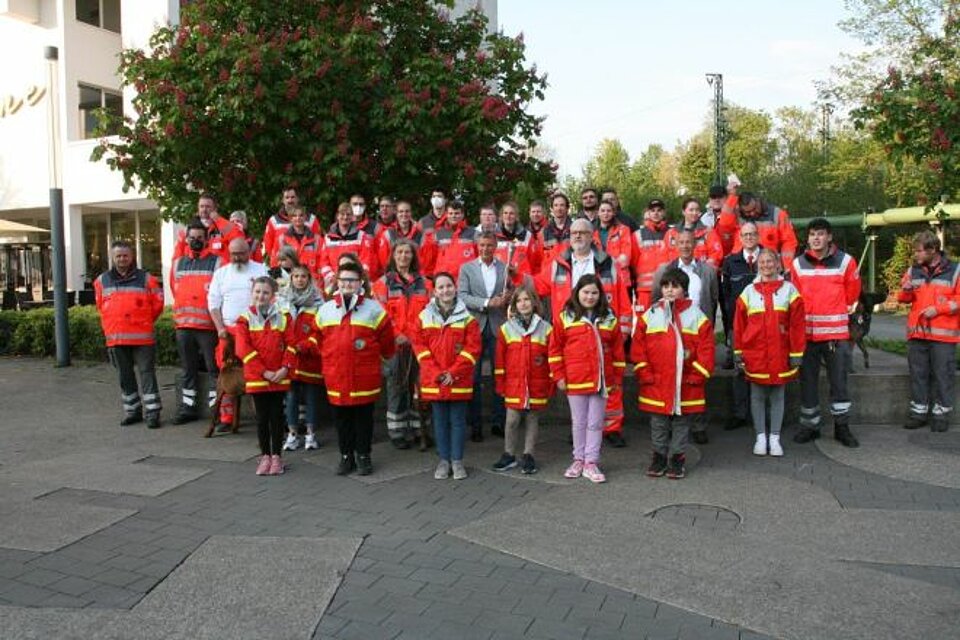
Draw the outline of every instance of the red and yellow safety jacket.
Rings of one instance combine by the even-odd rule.
[[[697,305],[689,299],[675,301],[669,308],[665,300],[659,300],[638,318],[630,351],[635,373],[639,381],[639,408],[647,412],[668,415],[682,415],[705,412],[705,384],[712,374],[715,354],[713,326]]]
[[[229,245],[231,241],[238,238],[246,241],[246,236],[241,228],[223,217],[216,215],[211,217],[207,229],[207,245],[208,249],[223,259],[224,263],[230,262],[229,250]],[[178,258],[191,252],[187,242],[185,229],[181,229],[178,234],[178,239],[174,248],[173,261],[175,262]]]
[[[446,226],[437,230],[432,237],[435,243],[437,255],[433,274],[446,272],[452,275],[455,280],[458,278],[461,267],[478,256],[476,242],[476,229],[472,226],[468,226],[464,219],[454,229]]]
[[[636,303],[636,313],[643,313],[650,305],[654,275],[661,264],[669,260],[665,236],[668,228],[665,221],[655,223],[647,219],[640,228],[633,233],[635,252],[632,265],[635,281]]]
[[[495,232],[496,236],[497,246],[494,256],[506,265],[515,267],[518,274],[527,275],[537,273],[540,267],[542,254],[535,234],[518,222],[512,232],[504,228],[502,224],[498,224]]]
[[[803,297],[806,317],[806,333],[808,342],[818,342],[849,339],[848,318],[849,309],[859,298],[861,286],[856,260],[832,244],[824,257],[820,258],[809,250],[793,260],[791,267],[791,281]]]
[[[250,307],[238,317],[234,330],[236,355],[243,362],[246,393],[285,392],[290,388],[290,378],[289,374],[279,382],[269,381],[262,376],[267,371],[276,371],[285,366],[290,372],[294,365],[296,355],[286,348],[295,342],[294,327],[289,315],[281,311],[276,305],[272,305],[266,317],[261,317],[256,307]]]
[[[553,218],[546,223],[540,233],[540,242],[539,242],[541,257],[540,256],[541,265],[540,270],[545,265],[553,261],[557,254],[569,247],[571,219],[568,216],[562,229],[557,227]]]
[[[378,270],[378,259],[376,242],[373,236],[362,231],[353,223],[346,232],[342,232],[338,224],[334,221],[325,237],[320,265],[321,275],[325,283],[335,276],[340,256],[346,253],[355,253],[369,276]]]
[[[496,344],[494,377],[496,393],[504,398],[505,407],[518,410],[544,410],[554,391],[554,385],[550,374],[549,357],[549,344],[553,331],[552,326],[538,315],[534,315],[526,328],[518,317],[513,317],[501,325]]]
[[[391,270],[373,284],[373,293],[378,302],[384,307],[393,324],[395,336],[402,335],[412,341],[415,333],[417,320],[420,314],[430,301],[431,282],[422,275],[416,274],[408,280]]]
[[[804,301],[793,284],[782,279],[772,281],[758,281],[748,285],[736,300],[734,316],[734,354],[743,360],[745,380],[762,385],[781,385],[797,377],[800,367],[790,367],[789,358],[802,358],[806,343]]]
[[[280,241],[281,237],[291,225],[289,218],[285,210],[283,208],[269,218],[265,226],[263,238],[263,250],[269,267],[279,267],[279,250],[281,246]],[[308,213],[305,226],[316,235],[321,235],[319,220],[313,213]]]
[[[164,304],[163,290],[156,278],[144,270],[133,267],[127,274],[121,274],[114,268],[100,275],[94,283],[95,298],[107,347],[122,346],[138,346],[155,344],[154,327],[156,320],[162,312]]]
[[[798,243],[788,212],[769,203],[764,203],[764,210],[756,218],[741,218],[738,213],[739,197],[731,194],[725,202],[715,227],[720,239],[724,256],[742,250],[739,231],[744,222],[752,222],[757,225],[761,247],[772,249],[780,254],[784,271],[789,270],[797,251]]]
[[[323,381],[322,368],[322,361],[319,350],[312,349],[308,343],[309,339],[316,331],[316,317],[319,310],[319,305],[288,309],[293,328],[291,338],[292,342],[287,347],[293,358],[289,373],[291,380],[314,384],[319,384]]]
[[[423,235],[416,223],[412,223],[407,232],[404,232],[396,226],[388,227],[380,234],[377,244],[378,261],[385,270],[389,264],[393,247],[401,239],[406,239],[413,243],[417,248],[417,256],[419,264],[420,272],[425,275],[430,275],[425,269],[425,260],[423,252]]]
[[[691,230],[694,235],[694,259],[703,260],[718,270],[725,256],[719,234],[713,229],[698,221]],[[676,241],[680,231],[684,230],[682,222],[668,229],[664,237],[667,253],[667,261],[680,257],[676,245]]]
[[[206,248],[198,254],[192,252],[175,260],[171,268],[169,282],[174,299],[173,308],[174,323],[177,329],[193,329],[211,331],[216,331],[209,310],[207,300],[209,286],[215,270],[224,263],[218,255]]]
[[[481,337],[478,323],[468,311],[465,304],[458,299],[453,310],[445,319],[435,301],[428,304],[418,316],[413,341],[414,349],[420,368],[420,398],[432,401],[464,401],[472,399],[474,367],[481,354]],[[451,385],[441,385],[438,380],[444,372],[449,372],[454,379]]]
[[[330,403],[336,406],[353,406],[375,403],[381,392],[382,382],[381,369],[382,361],[391,358],[395,351],[395,338],[392,323],[380,304],[359,294],[353,299],[354,303],[348,310],[340,293],[320,306],[316,319],[317,331],[307,341],[320,351],[324,378]]]
[[[612,313],[592,321],[582,317],[578,319],[564,309],[553,327],[552,338],[549,343],[549,363],[552,377],[555,383],[565,382],[567,395],[585,395],[600,394],[605,397],[609,395],[612,387],[621,385],[625,369],[624,339],[616,316]]]
[[[950,343],[960,342],[960,271],[960,266],[941,254],[938,260],[928,267],[915,264],[905,273],[902,282],[902,288],[897,297],[899,302],[912,304],[907,321],[907,338]],[[932,306],[938,314],[929,319],[923,317],[922,312]]]
[[[287,246],[292,247],[296,252],[299,264],[307,267],[315,281],[321,282],[321,264],[324,251],[324,241],[323,236],[314,233],[306,226],[302,235],[297,235],[292,224],[280,237],[278,243],[280,248]]]
[[[593,238],[595,246],[601,247],[616,263],[621,272],[623,278],[629,287],[633,280],[632,269],[636,249],[634,236],[627,225],[619,223],[614,219],[613,223],[609,228],[606,235],[606,243],[601,242],[602,236],[599,228],[595,229]]]

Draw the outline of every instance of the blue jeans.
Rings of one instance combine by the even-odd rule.
[[[482,411],[483,397],[481,385],[481,372],[484,359],[488,359],[490,363],[490,385],[493,386],[493,371],[495,367],[496,335],[489,321],[482,334],[482,351],[475,367],[474,376],[474,393],[470,402],[468,419],[471,426],[478,428],[482,426]],[[494,394],[493,403],[493,415],[490,424],[505,426],[506,412],[502,396]]]
[[[463,457],[466,431],[466,416],[468,404],[466,401],[437,401],[431,403],[433,420],[434,436],[438,455],[440,459],[450,461],[461,461]]]
[[[299,381],[292,381],[290,389],[286,395],[286,404],[285,408],[287,425],[289,427],[299,425],[300,419],[299,409],[302,402],[305,406],[305,415],[304,424],[312,428],[317,425],[317,410],[319,385],[312,384]]]

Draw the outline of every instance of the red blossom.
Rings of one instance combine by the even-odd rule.
[[[295,78],[290,78],[286,84],[286,91],[285,95],[287,100],[292,100],[296,99],[299,94],[299,89],[300,89],[298,80]]]
[[[227,83],[230,78],[230,72],[226,68],[220,69],[219,78],[220,83]]]
[[[449,149],[453,143],[453,139],[449,137],[439,140],[436,144],[436,146],[441,149]]]

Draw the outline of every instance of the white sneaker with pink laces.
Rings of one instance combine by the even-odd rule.
[[[606,480],[605,476],[596,463],[586,463],[583,468],[582,475],[593,483],[604,483]]]
[[[271,455],[262,455],[258,464],[256,471],[256,475],[269,475],[271,466]]]
[[[584,464],[582,460],[574,460],[564,473],[564,477],[572,479],[577,478],[581,476],[584,468]]]

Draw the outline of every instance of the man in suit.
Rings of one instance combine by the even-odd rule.
[[[458,282],[458,294],[479,324],[482,338],[482,357],[476,362],[474,378],[474,392],[468,416],[468,422],[471,428],[471,441],[482,442],[482,414],[481,371],[483,361],[488,358],[492,375],[497,334],[505,321],[510,295],[508,279],[516,279],[515,269],[508,270],[505,264],[495,257],[497,246],[497,236],[491,231],[483,231],[477,235],[478,258],[462,265]],[[495,394],[491,429],[491,433],[502,436],[504,432],[505,409],[502,397]]]
[[[719,293],[719,287],[716,271],[712,266],[703,260],[694,259],[695,236],[691,230],[683,229],[676,237],[676,247],[679,257],[660,266],[655,273],[652,292],[652,301],[656,302],[661,296],[660,281],[665,271],[675,266],[685,272],[689,278],[688,297],[697,302],[703,312],[711,322],[715,322]],[[706,430],[706,413],[697,414],[692,426],[691,435],[694,442],[698,444],[706,444],[709,440]]]

